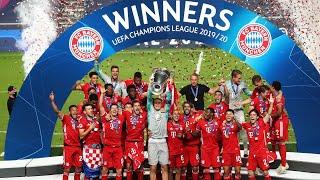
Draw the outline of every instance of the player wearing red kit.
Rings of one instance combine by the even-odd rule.
[[[271,178],[268,171],[269,167],[268,157],[268,151],[267,147],[265,134],[266,126],[268,123],[272,109],[274,98],[271,96],[269,100],[270,104],[270,108],[268,109],[268,113],[262,118],[260,117],[259,112],[255,109],[254,109],[249,112],[250,122],[248,122],[242,123],[242,127],[246,130],[248,137],[250,146],[249,149],[249,155],[247,164],[248,174],[249,180],[255,180],[255,173],[254,173],[257,167],[258,167],[262,170],[266,180],[270,180]]]
[[[209,107],[210,108],[214,110],[214,115],[215,119],[221,123],[225,120],[226,116],[226,112],[229,108],[229,105],[224,101],[222,101],[222,99],[223,95],[221,91],[216,91],[214,95],[214,97],[215,103],[210,104]]]
[[[141,96],[146,92],[148,91],[148,83],[147,83],[142,80],[142,76],[141,72],[136,72],[134,73],[134,77],[133,79],[129,79],[125,81],[125,83],[127,87],[131,85],[134,85],[138,94]]]
[[[125,155],[124,155],[126,163],[127,171],[127,180],[132,180],[133,174],[132,170],[133,170],[137,173],[138,179],[138,180],[142,180],[143,178],[143,168],[142,164],[144,161],[144,129],[146,128],[147,122],[147,113],[143,111],[142,112],[140,101],[134,101],[132,102],[133,108],[132,112],[128,111],[124,111],[123,114],[125,119],[126,129],[127,137],[126,135],[125,148]]]
[[[84,95],[84,99],[87,100],[88,100],[89,96],[89,89],[94,88],[96,90],[96,94],[97,94],[99,98],[101,93],[100,91],[101,85],[102,84],[98,83],[98,74],[95,72],[90,72],[89,74],[90,82],[84,83],[79,82],[81,81],[77,81],[73,88],[74,90],[78,90],[83,91]]]
[[[220,170],[221,165],[220,160],[220,149],[218,143],[218,141],[221,135],[219,128],[220,125],[218,121],[214,119],[214,110],[210,108],[207,108],[200,117],[201,117],[197,125],[197,130],[201,135],[201,164],[204,169],[203,171],[204,175],[204,180],[209,180],[211,179],[210,172],[210,167],[214,168],[214,179],[217,180],[221,179]]]
[[[101,159],[101,143],[100,134],[101,124],[96,116],[94,116],[93,110],[93,106],[90,104],[84,104],[83,109],[83,115],[78,118],[79,124],[78,129],[79,127],[79,135],[83,145],[83,162],[84,160],[83,168],[85,176],[85,179],[95,178],[99,177],[100,173]]]
[[[122,101],[123,108],[126,104],[132,104],[132,102],[136,100],[137,101],[141,101],[142,99],[139,94],[138,94],[134,85],[131,85],[127,86],[127,92],[128,94]]]
[[[181,168],[185,166],[184,163],[184,158],[183,153],[184,155],[183,140],[185,126],[183,122],[179,120],[180,118],[180,114],[178,110],[174,110],[171,119],[167,124],[168,137],[167,140],[169,152],[169,157],[170,175],[168,176],[172,177],[169,179],[173,179],[173,171],[175,170],[176,174],[175,175],[175,180],[180,180],[181,174]]]
[[[64,160],[63,166],[64,166],[63,180],[68,180],[69,173],[71,167],[75,167],[75,171],[74,180],[80,180],[81,169],[82,165],[82,150],[81,148],[79,135],[78,128],[77,111],[77,107],[74,105],[69,106],[69,114],[63,114],[58,108],[54,100],[55,96],[54,97],[53,91],[49,96],[53,110],[58,116],[60,120],[61,118],[64,136],[64,146],[63,150]]]
[[[184,122],[185,126],[184,147],[184,152],[185,168],[183,168],[181,178],[182,180],[186,179],[186,167],[190,164],[192,168],[192,178],[193,180],[197,180],[199,175],[199,166],[200,154],[199,156],[200,135],[196,132],[196,128],[197,122],[198,121],[197,117],[192,111],[192,104],[188,103],[189,102],[184,102],[183,105],[183,113],[180,117],[180,121]]]
[[[105,84],[104,88],[103,88],[100,89],[101,92],[103,89],[105,89],[105,93],[102,93],[102,97],[101,96],[99,100],[100,101],[101,97],[102,99],[102,103],[104,110],[105,108],[106,113],[109,113],[110,109],[112,104],[116,104],[117,105],[119,110],[122,110],[122,100],[121,96],[120,96],[115,93],[114,94],[114,89],[112,84]]]
[[[222,124],[220,127],[220,130],[222,134],[223,151],[222,154],[222,165],[224,169],[224,179],[227,180],[232,179],[232,175],[231,173],[232,167],[235,167],[235,178],[236,180],[240,180],[241,178],[240,169],[241,171],[241,167],[242,161],[241,163],[240,149],[238,137],[238,133],[239,133],[241,129],[241,125],[239,123],[234,117],[234,111],[230,109],[226,111],[226,119]]]
[[[285,99],[281,92],[281,83],[277,81],[272,82],[271,90],[274,97],[275,97],[275,101],[273,106],[273,110],[271,115],[272,119],[271,135],[272,143],[272,151],[276,153],[276,145],[278,145],[279,153],[281,157],[281,163],[279,167],[277,168],[277,172],[281,174],[285,173],[289,166],[287,163],[286,158],[286,147],[285,143],[288,139],[288,128],[289,122],[288,117],[285,111]]]
[[[269,110],[270,104],[268,100],[268,97],[270,97],[269,87],[265,85],[260,85],[262,86],[257,87],[258,96],[257,96],[251,101],[250,105],[249,110],[255,109],[258,110],[259,113],[261,117],[264,117],[267,113],[268,108]],[[266,134],[267,142],[271,142],[270,129],[270,123],[266,125]]]
[[[110,168],[116,168],[116,180],[122,180],[123,156],[122,137],[124,122],[124,116],[120,114],[120,112],[117,104],[111,104],[109,111],[108,113],[103,104],[103,97],[110,90],[102,88],[101,91],[102,94],[99,100],[100,111],[102,124],[102,140],[103,148],[102,159],[103,163],[101,177],[102,175],[102,180],[108,180],[108,172]]]

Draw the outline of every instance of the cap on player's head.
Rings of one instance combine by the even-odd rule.
[[[281,88],[281,83],[278,81],[273,81],[272,86],[276,91],[280,91],[282,87]]]
[[[98,76],[97,72],[93,71],[89,73],[89,77],[92,78],[94,76]]]
[[[256,86],[258,86],[258,85],[262,80],[261,76],[259,75],[254,75],[252,78],[252,84]]]

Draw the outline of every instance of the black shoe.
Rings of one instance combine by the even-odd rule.
[[[248,154],[244,154],[244,157],[247,158],[248,156]]]

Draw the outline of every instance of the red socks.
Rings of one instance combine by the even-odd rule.
[[[63,180],[68,180],[69,173],[64,172],[63,175]]]
[[[132,175],[133,175],[132,171],[127,171],[127,180],[132,180]]]
[[[102,175],[102,176],[101,180],[108,180],[108,175]]]
[[[268,174],[269,175],[265,176],[265,180],[271,180],[271,176]]]
[[[224,180],[232,180],[232,176],[230,175],[226,176],[224,176]]]
[[[116,175],[116,180],[122,180],[122,175]]]
[[[194,180],[198,180],[199,174],[197,173],[193,173],[192,171],[192,179]]]
[[[74,180],[80,180],[80,177],[81,173],[75,173],[74,178]]]
[[[186,180],[186,174],[182,174],[181,176],[181,180]]]
[[[207,173],[204,173],[204,180],[211,180],[211,177],[209,172],[205,172]]]
[[[284,144],[279,144],[279,151],[281,159],[281,164],[284,168],[285,167],[287,162],[286,159],[286,151],[287,153],[286,149],[286,145]]]
[[[255,176],[248,176],[249,180],[256,180]]]
[[[221,180],[221,176],[220,172],[214,172],[214,180]],[[216,169],[215,171],[217,171]]]

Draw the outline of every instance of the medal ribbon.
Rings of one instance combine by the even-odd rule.
[[[194,97],[197,98],[198,94],[198,86],[196,86],[196,91],[193,91],[195,90],[191,87],[193,86],[189,87],[191,88],[191,91]]]
[[[239,85],[235,84],[231,82],[231,85],[232,89],[235,94],[236,96],[238,92]],[[234,85],[236,85],[236,89],[234,89]]]
[[[209,123],[208,121],[209,128],[210,126],[210,131],[212,134],[215,130],[215,122],[214,121],[210,121]]]
[[[230,135],[231,127],[232,127],[232,123],[226,123],[225,131],[225,135],[228,136]]]
[[[135,127],[136,126],[139,119],[139,116],[135,115],[132,115],[132,116],[130,120],[131,124]]]
[[[265,111],[266,113],[266,104],[262,97],[260,96],[258,96],[260,105],[262,106],[262,112],[259,113],[263,114]]]
[[[113,122],[111,122],[113,126],[113,127],[117,132],[119,128],[119,125],[118,118],[115,119],[111,121]]]
[[[257,138],[259,134],[259,130],[260,128],[258,124],[257,125],[253,127],[253,134],[255,138]]]

